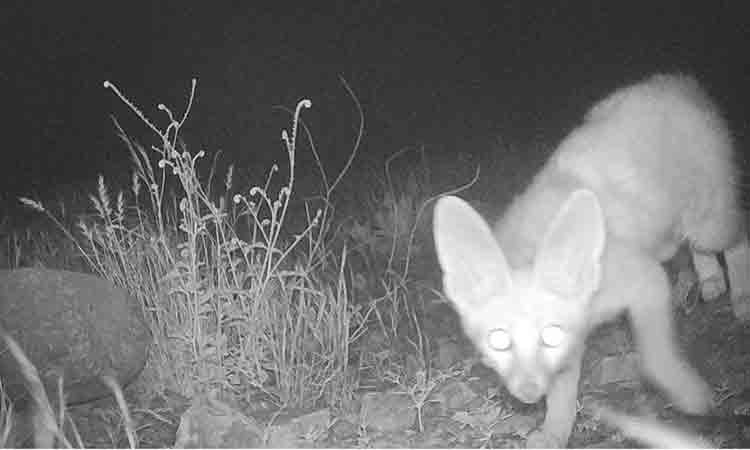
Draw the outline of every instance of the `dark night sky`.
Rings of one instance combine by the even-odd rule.
[[[337,77],[345,77],[363,102],[367,124],[364,150],[369,157],[387,154],[419,141],[442,145],[449,151],[477,151],[496,134],[516,142],[555,141],[576,122],[589,104],[611,89],[657,71],[680,70],[696,74],[722,104],[738,137],[747,144],[750,109],[750,34],[744,2],[412,2],[356,1],[288,3],[279,1],[261,8],[262,2],[180,1],[158,2],[17,2],[5,0],[0,7],[0,90],[3,114],[3,156],[0,171],[2,193],[24,192],[93,177],[99,172],[128,175],[127,153],[114,136],[109,116],[114,113],[132,135],[154,142],[121,103],[101,85],[104,79],[112,80],[153,119],[162,119],[154,106],[160,101],[181,110],[192,77],[198,77],[198,95],[184,136],[192,149],[223,150],[241,166],[254,167],[280,155],[279,129],[288,123],[287,116],[272,107],[278,105],[292,106],[303,96],[313,99],[313,109],[305,113],[325,158],[334,168],[343,163],[353,137],[357,115]]]

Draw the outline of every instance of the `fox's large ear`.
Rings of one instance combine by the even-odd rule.
[[[487,224],[482,218],[468,203],[454,196],[445,196],[437,201],[434,211],[434,237],[438,259],[443,271],[443,281],[445,294],[455,303],[459,311],[474,307],[487,300],[489,296],[506,293],[510,286],[511,280],[508,265],[495,237]]]
[[[605,217],[595,194],[588,190],[577,190],[570,195],[552,221],[537,251],[534,268],[535,282],[546,289],[568,298],[588,299],[599,287],[601,272],[601,259],[606,239]]]

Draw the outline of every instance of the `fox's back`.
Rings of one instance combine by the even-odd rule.
[[[731,139],[726,124],[709,98],[693,78],[676,75],[657,75],[641,83],[618,90],[591,108],[582,124],[566,137],[528,189],[512,203],[495,229],[512,265],[524,265],[530,261],[540,238],[563,199],[575,189],[588,188],[597,194],[606,217],[608,233],[614,238],[642,248],[661,260],[671,257],[680,241],[707,215],[724,214],[736,207]],[[734,234],[731,225],[725,229],[716,233]]]

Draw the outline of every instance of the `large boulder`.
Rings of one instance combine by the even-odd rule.
[[[136,377],[147,360],[151,334],[144,320],[142,309],[137,300],[107,280],[87,274],[73,272],[31,268],[0,272],[0,326],[16,340],[38,371],[52,399],[56,399],[58,375],[63,374],[65,398],[68,405],[94,400],[111,394],[111,390],[99,380],[102,375],[113,375],[123,387]],[[5,341],[0,339],[0,374],[6,393],[16,402],[28,399],[24,378],[15,359],[6,347]]]

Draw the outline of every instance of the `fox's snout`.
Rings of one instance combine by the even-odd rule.
[[[547,394],[548,383],[545,376],[528,372],[519,373],[508,379],[506,384],[511,394],[523,403],[531,404],[536,403]]]
[[[522,383],[513,394],[521,401],[528,404],[532,404],[538,402],[544,394],[542,386],[536,383],[530,382]]]

